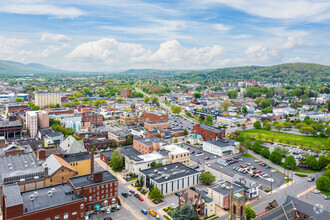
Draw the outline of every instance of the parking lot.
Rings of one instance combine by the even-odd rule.
[[[119,210],[114,211],[116,212],[110,212],[112,213],[108,214],[105,212],[97,214],[95,214],[91,215],[89,219],[94,220],[103,220],[108,217],[111,217],[112,219],[113,220],[131,220],[136,218],[127,210],[121,206],[121,209]]]
[[[325,195],[321,193],[308,192],[308,193],[303,196],[303,197],[311,202],[315,203],[315,205],[318,204],[318,206],[324,210],[329,212],[330,210],[330,200],[326,200],[324,199]]]
[[[168,120],[170,124],[172,129],[184,129],[186,128],[189,133],[192,133],[192,130],[194,123],[192,122],[188,119],[183,117],[170,116],[169,115]]]
[[[182,147],[185,149],[190,151],[190,159],[195,162],[199,164],[199,165],[203,164],[203,162],[207,163],[211,162],[215,159],[217,159],[220,157],[208,152],[207,152],[200,148],[203,146],[193,146],[185,144],[182,144]]]
[[[238,161],[231,164],[225,165],[220,161],[226,162],[224,159],[219,159],[211,164],[212,168],[229,176],[233,177],[237,174],[247,179],[253,180],[255,182],[259,185],[261,184],[261,189],[275,189],[279,187],[285,183],[285,177],[281,174],[271,168],[267,168],[267,165],[263,166],[258,164],[262,161],[256,162],[253,157],[238,157]],[[233,169],[234,166],[246,171],[241,172]],[[269,176],[263,177],[262,175],[266,174]],[[252,169],[253,166],[256,169]],[[234,157],[229,158],[235,158]]]

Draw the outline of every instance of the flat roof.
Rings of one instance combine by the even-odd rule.
[[[139,157],[145,161],[145,162],[155,160],[159,160],[163,159],[163,156],[161,154],[157,153],[151,153],[147,154],[143,154],[138,156]]]
[[[205,142],[213,145],[214,145],[218,147],[224,147],[231,146],[235,145],[236,141],[227,139],[222,139],[218,140],[210,140]]]
[[[225,183],[218,185],[214,187],[212,187],[213,190],[225,196],[229,196],[230,192],[230,190],[229,190],[232,185],[233,188],[233,192],[234,194],[239,192],[245,189],[243,189],[243,188],[236,185],[232,184],[229,182],[225,182]]]
[[[65,155],[63,158],[65,161],[69,163],[78,161],[89,160],[90,158],[90,154],[88,153],[81,153],[83,154],[71,155]]]
[[[105,150],[107,151],[103,151],[99,152],[101,153],[106,156],[106,157],[111,158],[113,151],[111,150]]]
[[[115,180],[117,180],[117,178],[107,171],[103,171],[103,177],[101,181],[99,182],[95,182],[93,179],[93,174],[89,174],[81,176],[73,177],[69,178],[68,181],[76,188],[78,188],[84,186],[88,186],[100,183],[101,182],[105,182]]]
[[[124,147],[126,148],[122,148],[118,150],[125,156],[131,159],[132,160],[137,161],[141,161],[144,160],[137,156],[141,155],[143,154],[132,147]]]
[[[164,121],[148,121],[150,122],[146,122],[144,123],[154,125],[159,124],[166,124],[164,123],[168,124],[170,122]]]
[[[169,143],[162,139],[155,137],[151,137],[149,138],[144,138],[138,139],[134,139],[134,141],[136,141],[148,146],[152,145],[154,143],[161,143],[166,145],[170,144]]]
[[[4,197],[6,205],[6,207],[17,206],[15,205],[23,204],[23,202],[18,185],[16,184],[13,184],[9,185],[4,185],[3,188]]]
[[[200,124],[200,127],[203,129],[216,133],[220,133],[221,131],[222,130],[211,126],[209,126],[204,124]]]
[[[23,212],[26,213],[51,207],[57,206],[63,204],[70,203],[76,200],[84,199],[84,195],[75,195],[71,186],[66,183],[67,184],[56,185],[37,189],[29,191],[26,191],[21,193],[21,197],[23,201]],[[52,196],[48,196],[48,192],[53,191]],[[30,199],[31,195],[34,195],[34,200]]]
[[[140,170],[141,173],[147,176],[154,181],[158,183],[160,183],[170,181],[176,179],[180,179],[186,176],[187,176],[200,173],[199,171],[195,170],[184,165],[178,162],[170,164],[169,164],[153,168],[142,170]]]
[[[182,153],[189,153],[189,150],[183,149],[185,148],[180,147],[177,145],[170,144],[172,145],[167,145],[163,148],[166,148],[164,149],[171,152],[175,154]]]
[[[21,126],[22,125],[20,121],[16,120],[18,121],[0,121],[0,127],[4,127],[15,126]]]

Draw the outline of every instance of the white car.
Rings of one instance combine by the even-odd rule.
[[[319,194],[321,192],[319,190],[315,190],[314,192],[315,194]]]
[[[271,170],[272,173],[275,173],[277,171],[275,170]]]
[[[106,213],[109,214],[111,213],[110,207],[109,209],[108,207]]]

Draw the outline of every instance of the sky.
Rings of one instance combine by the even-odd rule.
[[[237,66],[268,65],[297,62],[309,62],[330,65],[330,0],[173,0],[11,0],[0,0],[0,59],[16,61],[24,63],[40,63],[58,69],[78,71],[119,71],[134,68],[175,69],[184,69],[195,70]]]

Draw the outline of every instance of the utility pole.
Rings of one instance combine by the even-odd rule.
[[[273,180],[272,175],[272,171],[271,174],[271,195],[272,193],[272,184]]]

